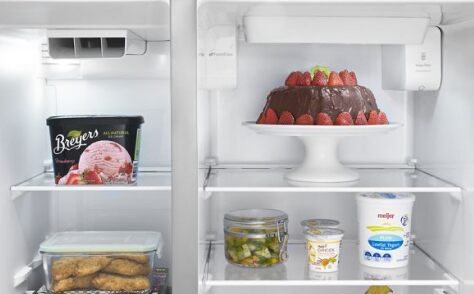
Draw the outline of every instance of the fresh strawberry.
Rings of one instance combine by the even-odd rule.
[[[341,79],[338,73],[333,71],[330,75],[329,78],[328,82],[328,86],[343,86],[344,84]]]
[[[71,173],[68,177],[66,183],[66,185],[77,185],[82,183],[79,174],[75,173]]]
[[[352,118],[350,114],[351,113],[345,112],[341,112],[337,117],[335,121],[335,125],[353,125],[354,123]]]
[[[124,163],[119,169],[119,173],[124,173],[131,174],[133,170],[133,166],[132,163],[128,162],[129,163]]]
[[[265,114],[265,124],[277,124],[278,120],[278,117],[276,113],[273,109],[269,108],[268,108]]]
[[[314,124],[314,120],[312,116],[309,114],[302,114],[304,115],[300,115],[296,120],[296,124],[299,125],[312,125]]]
[[[290,87],[295,86],[296,86],[299,78],[302,74],[302,73],[298,71],[296,72],[292,72],[287,78],[285,82],[285,85]]]
[[[101,184],[103,183],[101,178],[97,173],[96,171],[86,169],[83,173],[83,179],[85,183],[90,184]]]
[[[378,124],[378,115],[376,111],[374,110],[372,110],[369,115],[368,124],[370,125],[374,125]]]
[[[291,125],[294,124],[295,120],[293,116],[290,112],[286,111],[283,111],[280,115],[280,117],[278,121],[278,125],[279,124]]]
[[[311,74],[308,72],[304,72],[300,78],[298,80],[298,85],[301,86],[309,86],[311,83]]]
[[[75,164],[71,166],[69,170],[70,171],[79,169],[78,168],[78,164]]]
[[[262,112],[257,120],[257,122],[255,123],[260,124],[265,124],[265,114]]]
[[[366,125],[368,124],[365,114],[361,111],[359,111],[359,112],[356,119],[355,124],[356,125]]]
[[[317,71],[314,75],[314,77],[311,84],[313,85],[320,86],[326,86],[327,84],[327,78],[323,71]]]
[[[381,111],[380,113],[379,111],[378,118],[378,124],[387,124],[389,123],[387,117],[385,113]]]
[[[329,115],[325,113],[321,112],[317,114],[316,120],[316,124],[319,125],[333,125],[333,122]]]
[[[357,85],[358,84],[356,75],[355,73],[351,71],[349,74],[350,74],[351,78],[353,81],[354,85]]]
[[[348,70],[344,70],[339,73],[339,75],[344,85],[349,86],[355,86],[356,84],[356,80],[354,80],[353,75],[352,77],[350,73]]]

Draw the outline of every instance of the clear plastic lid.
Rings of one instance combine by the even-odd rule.
[[[73,232],[62,232],[54,234],[52,237],[44,241],[40,246],[40,252],[45,253],[93,253],[134,252],[141,253],[155,251],[160,255],[163,242],[161,233],[157,232],[139,231],[75,231]]]
[[[275,224],[276,222],[287,221],[289,216],[284,212],[279,210],[271,209],[245,209],[243,210],[237,210],[226,213],[224,217],[224,221],[227,222],[237,223],[245,225],[258,225]]]
[[[305,231],[305,235],[310,238],[313,239],[324,239],[328,240],[339,239],[339,240],[343,238],[344,232],[343,230],[330,228],[317,228],[319,229],[312,228],[314,229],[309,229]]]
[[[301,221],[301,225],[305,228],[318,228],[323,227],[334,228],[338,228],[340,222],[336,220],[326,219],[307,219],[309,220],[305,220]]]
[[[390,201],[403,203],[411,203],[415,201],[415,195],[408,193],[360,193],[362,194],[357,194],[357,201],[366,202],[371,202],[373,203]]]

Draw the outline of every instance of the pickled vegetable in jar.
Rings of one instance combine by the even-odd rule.
[[[287,258],[288,226],[288,215],[282,211],[270,209],[248,209],[246,210],[237,210],[225,214],[224,219],[225,249],[225,254],[226,258],[229,263],[247,267],[259,268],[260,267],[267,267],[278,264],[283,263]]]

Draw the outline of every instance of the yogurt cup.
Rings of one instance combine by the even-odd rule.
[[[303,232],[310,229],[323,228],[332,228],[337,229],[339,228],[340,222],[336,220],[326,219],[306,219],[308,220],[304,220],[300,223],[303,228]]]
[[[340,257],[340,246],[344,233],[342,230],[329,228],[319,228],[317,229],[310,229],[305,231],[307,255],[307,259],[309,270],[320,272],[334,272],[338,270],[339,259]]]
[[[411,230],[412,209],[415,199],[414,194],[401,193],[397,194],[393,193],[363,193],[356,195],[359,227],[359,259],[361,264],[368,266],[380,268],[394,268],[407,266],[409,261],[409,250]]]

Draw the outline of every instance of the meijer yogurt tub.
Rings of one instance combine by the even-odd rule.
[[[359,259],[361,264],[372,267],[383,268],[394,268],[407,266],[409,261],[409,250],[411,230],[412,209],[415,199],[414,194],[402,193],[363,193],[356,195],[359,227]]]

